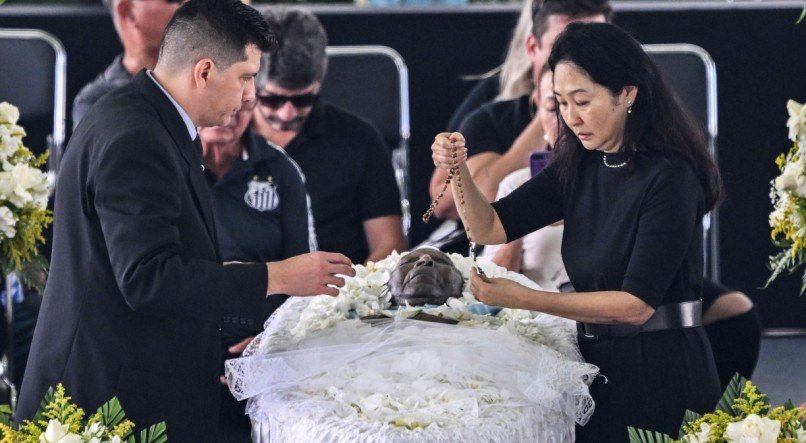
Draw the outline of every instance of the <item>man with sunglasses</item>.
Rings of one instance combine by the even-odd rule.
[[[311,200],[318,242],[321,250],[343,253],[355,263],[381,260],[394,250],[403,251],[406,247],[402,231],[400,199],[388,150],[379,133],[371,124],[336,107],[322,102],[318,98],[319,89],[325,73],[327,36],[318,19],[309,12],[287,9],[268,9],[264,15],[281,42],[277,51],[263,54],[261,67],[256,79],[258,105],[254,114],[254,127],[268,140],[283,148],[302,168]]]
[[[73,102],[72,117],[74,129],[92,105],[106,93],[128,83],[136,73],[145,68],[152,69],[156,66],[161,40],[166,27],[173,14],[186,0],[102,0],[112,16],[114,25],[122,44],[124,52],[116,57],[110,65],[91,82],[85,85],[79,92]]]

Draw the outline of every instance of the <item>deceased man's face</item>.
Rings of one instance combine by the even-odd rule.
[[[443,304],[450,297],[460,297],[463,284],[463,278],[460,272],[445,253],[434,249],[418,249],[402,257],[391,273],[388,285],[392,295],[398,305],[408,304],[414,306],[426,304]]]

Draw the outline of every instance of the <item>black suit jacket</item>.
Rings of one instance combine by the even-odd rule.
[[[253,315],[264,307],[267,277],[266,264],[220,265],[217,257],[209,193],[201,168],[201,151],[191,140],[183,120],[169,99],[143,71],[128,84],[103,97],[88,113],[72,136],[62,163],[55,206],[52,263],[17,410],[17,418],[31,418],[48,387],[63,382],[75,401],[90,413],[114,395],[119,398],[129,418],[141,428],[165,419],[170,441],[210,441],[215,439],[219,402],[220,348],[220,318]]]

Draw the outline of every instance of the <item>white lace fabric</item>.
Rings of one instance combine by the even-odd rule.
[[[338,297],[291,298],[267,321],[265,330],[249,347],[242,358],[227,361],[227,377],[231,391],[239,399],[249,399],[247,409],[259,441],[351,442],[356,441],[529,441],[556,442],[573,441],[575,423],[585,424],[594,409],[587,387],[599,370],[583,362],[576,347],[574,322],[551,316],[523,311],[504,310],[496,317],[474,315],[465,309],[474,300],[469,292],[427,313],[460,320],[458,326],[407,319],[417,309],[400,309],[392,319],[368,323],[352,317],[352,312],[379,313],[389,307],[389,298],[384,288],[390,270],[400,258],[395,254],[370,267],[356,266],[358,275],[347,284]],[[527,279],[482,260],[484,272],[493,277],[506,277],[534,287]],[[472,261],[453,254],[454,263],[467,275]]]

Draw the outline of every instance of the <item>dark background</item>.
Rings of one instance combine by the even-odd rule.
[[[703,47],[715,61],[717,67],[719,124],[718,157],[728,195],[720,210],[720,245],[722,282],[747,293],[759,304],[765,327],[806,327],[806,299],[798,297],[801,273],[782,277],[766,290],[759,289],[767,279],[766,259],[776,249],[770,244],[767,217],[772,207],[769,198],[770,181],[778,173],[773,159],[790,146],[786,126],[786,99],[806,102],[806,24],[793,25],[801,10],[793,8],[741,9],[718,8],[710,10],[644,11],[619,9],[617,3],[615,22],[633,33],[643,43],[690,43]],[[378,44],[390,46],[400,53],[409,67],[411,106],[411,155],[412,245],[422,241],[437,223],[424,226],[418,218],[428,205],[428,181],[433,170],[429,147],[434,135],[443,129],[453,110],[472,85],[459,76],[484,72],[500,63],[516,19],[516,6],[508,7],[470,7],[451,9],[408,9],[314,8],[328,31],[331,45]],[[108,15],[102,6],[12,6],[0,6],[0,28],[39,28],[50,32],[62,41],[68,54],[68,111],[78,89],[106,67],[121,48]]]

